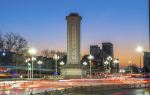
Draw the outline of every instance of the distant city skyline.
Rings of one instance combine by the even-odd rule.
[[[148,48],[148,19],[148,0],[94,0],[96,1],[91,0],[87,1],[88,0],[74,0],[70,1],[66,0],[61,1],[57,0],[24,0],[26,1],[20,0],[0,0],[0,13],[1,11],[0,20],[0,31],[4,33],[7,32],[12,32],[17,33],[25,37],[29,43],[29,46],[34,47],[40,50],[45,49],[64,51],[67,51],[67,27],[65,17],[71,12],[78,12],[82,16],[81,33],[81,55],[89,54],[90,50],[90,45],[99,45],[102,49],[101,44],[103,42],[109,42],[113,43],[114,49],[114,56],[120,60],[122,67],[128,65],[128,61],[131,60],[132,63],[139,65],[139,54],[135,50],[138,45],[141,45],[147,52]]]

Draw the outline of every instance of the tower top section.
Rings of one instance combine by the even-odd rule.
[[[77,12],[74,12],[70,13],[67,17],[66,15],[66,19],[71,18],[69,17],[74,18],[78,18],[82,19],[82,18]]]

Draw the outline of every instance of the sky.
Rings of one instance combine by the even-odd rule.
[[[17,33],[26,38],[28,42],[30,47],[36,47],[40,55],[40,50],[45,49],[64,51],[66,51],[67,47],[67,28],[66,21],[65,17],[71,12],[78,12],[82,16],[81,29],[81,55],[89,54],[89,49],[90,45],[98,45],[101,47],[101,42],[112,42],[114,46],[115,57],[120,59],[120,63],[121,67],[127,66],[130,59],[132,63],[139,64],[139,55],[135,50],[138,45],[140,45],[144,48],[144,52],[148,50],[148,5],[147,0],[0,0],[0,30],[2,33],[11,32]]]

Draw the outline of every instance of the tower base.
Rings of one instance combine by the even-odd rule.
[[[61,71],[61,72],[65,79],[66,78],[68,79],[73,78],[82,78],[83,74],[83,72],[80,64],[68,64],[62,68]]]

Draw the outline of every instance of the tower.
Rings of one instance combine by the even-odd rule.
[[[80,18],[82,17],[78,15],[80,14],[74,13],[70,13],[72,14],[68,14],[70,15],[66,17],[67,23],[67,64],[79,64],[80,62],[80,23],[82,18]]]
[[[62,69],[62,75],[66,78],[77,78],[82,76],[82,72],[80,64],[80,25],[82,17],[77,13],[70,13],[67,17],[66,15],[67,25],[67,62],[66,67],[65,65]]]

